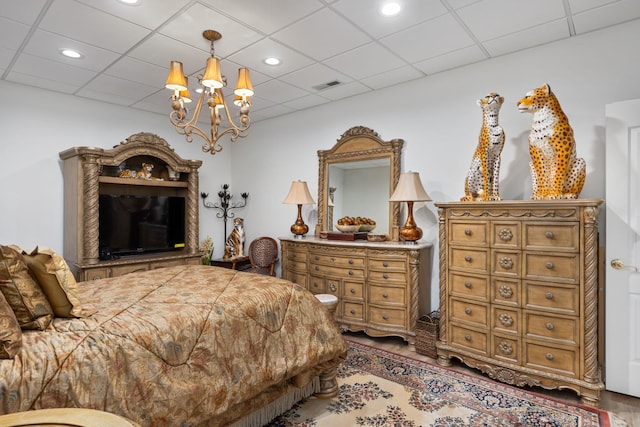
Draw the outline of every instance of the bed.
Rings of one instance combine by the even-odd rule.
[[[82,304],[83,318],[54,318],[44,331],[22,331],[22,348],[14,358],[0,360],[0,414],[47,408],[89,408],[116,414],[145,426],[172,426],[262,425],[308,395],[330,396],[337,392],[335,369],[346,356],[347,346],[324,306],[310,293],[292,282],[277,278],[215,267],[194,265],[170,267],[77,284],[78,297]]]

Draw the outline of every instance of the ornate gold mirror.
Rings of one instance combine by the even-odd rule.
[[[374,130],[361,126],[351,128],[341,135],[336,144],[330,150],[319,150],[318,213],[318,222],[315,232],[317,238],[321,232],[335,230],[336,221],[345,216],[371,218],[377,223],[374,233],[387,235],[387,239],[397,241],[398,237],[400,207],[399,203],[390,203],[389,198],[398,183],[401,170],[401,151],[405,140],[395,139],[385,142]]]

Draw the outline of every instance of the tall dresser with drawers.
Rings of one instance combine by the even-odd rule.
[[[450,366],[452,356],[498,380],[518,386],[539,386],[550,389],[571,389],[578,393],[584,403],[597,406],[603,385],[598,358],[598,292],[599,272],[598,207],[602,200],[557,200],[559,201],[467,202],[436,203],[439,213],[440,269],[440,335],[437,345],[438,363]]]
[[[343,241],[306,237],[302,239],[281,238],[283,278],[290,280],[308,289],[315,294],[334,294],[338,299],[338,306],[334,315],[335,319],[343,330],[362,331],[372,336],[400,336],[411,345],[415,344],[415,325],[420,315],[430,313],[430,266],[431,246],[428,242],[412,245],[396,242]]]

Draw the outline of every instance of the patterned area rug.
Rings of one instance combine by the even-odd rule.
[[[338,375],[340,389],[338,397],[325,400],[310,397],[270,423],[268,427],[347,426],[374,426],[413,427],[423,426],[446,427],[479,426],[527,426],[624,427],[626,423],[611,413],[591,407],[559,401],[520,389],[409,358],[350,341],[350,348],[347,360],[340,367]]]

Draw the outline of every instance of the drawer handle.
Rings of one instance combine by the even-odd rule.
[[[469,228],[465,229],[464,233],[466,234],[464,235],[471,236],[472,232],[471,229],[467,229]]]
[[[388,274],[384,273],[386,274],[383,274],[382,276],[384,279],[388,279],[389,278]]]
[[[354,264],[354,261],[351,259],[349,259],[348,262],[351,266],[352,265]]]
[[[353,309],[351,309],[350,312],[353,316],[354,315],[356,314],[356,311]]]
[[[500,259],[499,263],[502,268],[508,270],[512,269],[513,267],[514,262],[513,261],[510,257],[507,256]]]
[[[467,289],[471,289],[472,285],[470,281],[469,283],[468,281],[464,283],[464,285]]]
[[[351,288],[350,291],[352,294],[355,294],[356,292],[355,288]]]
[[[470,335],[465,335],[464,338],[466,341],[470,342],[472,339]]]
[[[319,260],[319,256],[315,256],[315,260],[318,261]]]
[[[354,274],[352,270],[349,270],[348,274],[349,276],[353,276]]]
[[[464,309],[465,314],[470,315],[471,315],[472,310],[469,308],[465,308],[465,311]]]
[[[319,266],[315,266],[314,268],[317,272],[319,270]]]
[[[384,314],[386,315],[384,315],[381,317],[385,320],[388,320],[388,315]]]
[[[502,354],[509,355],[513,353],[513,347],[507,342],[503,341],[498,345],[499,349]]]
[[[554,268],[554,264],[551,262],[547,262],[545,265],[546,268],[548,269],[552,269]]]
[[[502,324],[506,327],[509,327],[513,325],[513,318],[511,315],[503,313],[504,314],[500,314],[499,319]]]
[[[464,257],[465,261],[470,262],[471,262],[472,258],[472,257],[468,255]]]
[[[383,267],[387,268],[388,267],[388,263],[387,262],[383,262]]]
[[[507,242],[511,241],[513,237],[513,235],[512,231],[508,228],[503,228],[505,229],[500,230],[498,234],[499,237],[502,241]]]
[[[101,276],[97,275],[98,276],[95,276],[91,279],[93,280],[97,280],[101,279]]]
[[[554,359],[554,355],[551,353],[547,353],[545,356],[547,360],[551,360],[550,361]]]
[[[553,323],[550,322],[546,324],[546,328],[549,330],[553,330],[554,328],[554,327]]]
[[[545,294],[545,298],[549,300],[553,299],[553,294],[552,292],[548,292]]]
[[[506,285],[502,285],[499,289],[499,291],[500,295],[504,298],[511,298],[513,294],[513,291],[511,287]]]
[[[337,285],[334,283],[330,283],[329,287],[332,292],[336,292],[337,290]]]
[[[552,239],[554,236],[553,232],[549,231],[545,232],[545,237],[549,239]]]
[[[387,292],[385,292],[382,294],[383,298],[388,298],[388,296],[389,296]]]
[[[333,258],[330,258],[331,262],[335,262],[335,258],[331,257]]]

